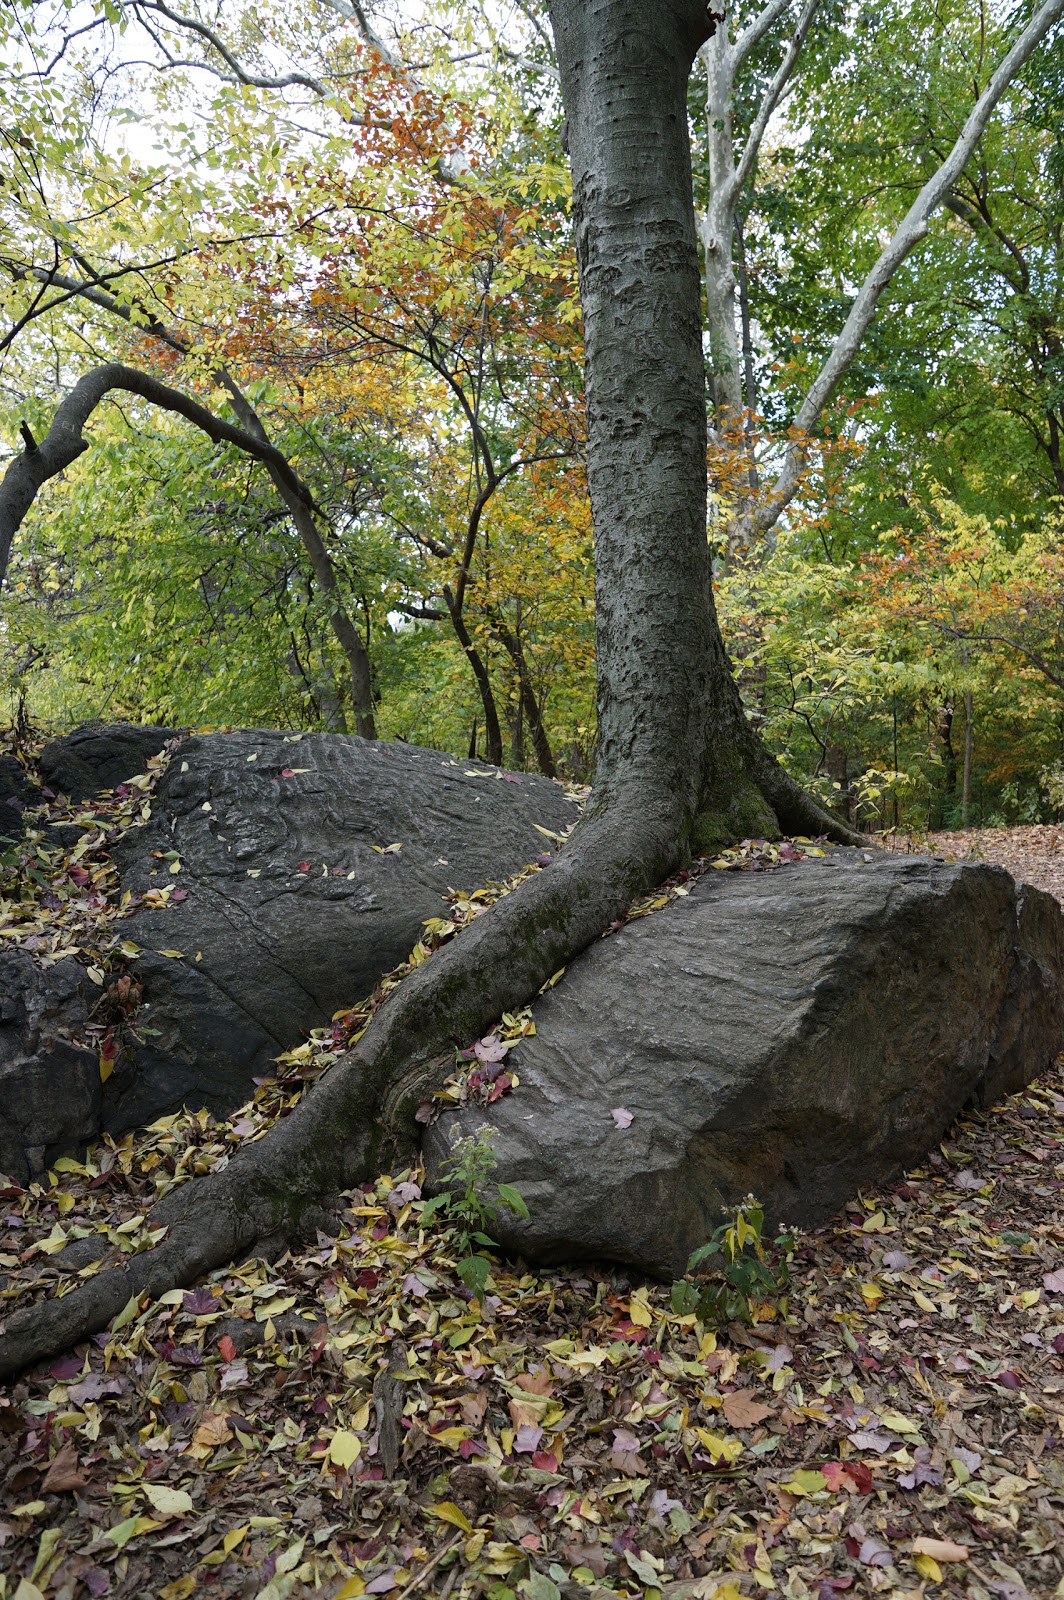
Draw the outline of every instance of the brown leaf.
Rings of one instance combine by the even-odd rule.
[[[740,1390],[726,1395],[723,1400],[722,1409],[727,1422],[732,1428],[741,1429],[754,1428],[773,1412],[773,1406],[759,1399],[753,1390]]]
[[[193,1444],[212,1448],[227,1442],[231,1436],[231,1428],[227,1414],[219,1412],[207,1411],[203,1416],[193,1435]]]
[[[516,1430],[525,1426],[537,1426],[539,1420],[540,1408],[530,1403],[511,1399],[508,1407],[513,1426]]]
[[[953,1542],[919,1535],[913,1542],[912,1555],[924,1554],[936,1561],[946,1563],[967,1561],[969,1557],[969,1548]]]
[[[606,1568],[605,1554],[601,1545],[587,1543],[571,1542],[562,1547],[562,1553],[572,1567],[581,1566],[588,1568],[599,1581],[605,1576]]]
[[[63,1445],[50,1464],[41,1486],[41,1492],[63,1493],[72,1492],[86,1487],[88,1480],[87,1475],[79,1466],[76,1448],[72,1441]]]
[[[523,1373],[519,1374],[515,1380],[516,1386],[528,1393],[544,1397],[552,1397],[554,1393],[554,1381],[548,1373],[542,1372],[537,1374]]]
[[[486,1391],[461,1397],[459,1404],[463,1420],[466,1425],[474,1430],[479,1429],[482,1424],[487,1407],[488,1397]]]

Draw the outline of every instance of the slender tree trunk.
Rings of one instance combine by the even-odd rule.
[[[947,824],[949,810],[955,801],[957,780],[957,760],[952,738],[954,707],[952,701],[945,701],[938,709],[936,719],[936,731],[942,754],[943,776],[941,787],[941,807],[940,822],[943,827]]]
[[[497,707],[487,667],[467,628],[461,607],[449,585],[443,587],[443,597],[456,635],[474,674],[484,714],[485,732],[485,760],[501,767],[503,758],[503,746],[501,728]]]
[[[367,739],[376,739],[370,660],[365,645],[345,604],[333,561],[322,538],[308,497],[298,492],[272,462],[266,462],[266,468],[277,491],[288,510],[311,563],[317,582],[330,607],[329,623],[347,661],[357,733]],[[268,434],[258,414],[229,375],[222,372],[221,377],[233,408],[242,424],[250,432],[268,443]]]
[[[756,495],[759,488],[759,481],[754,449],[757,400],[747,265],[743,218],[737,210],[735,218],[736,258],[736,271],[739,294],[744,383],[745,415],[744,430],[749,460],[748,483],[752,494]]]
[[[965,711],[965,724],[962,781],[962,801],[961,818],[963,829],[969,826],[970,812],[972,764],[974,745],[974,735],[972,694],[970,689],[965,691],[964,701]]]
[[[542,709],[537,699],[520,639],[500,617],[493,618],[494,631],[513,662],[518,682],[521,706],[527,719],[538,766],[542,775],[552,779],[558,776],[542,713]]]
[[[691,63],[710,26],[702,0],[575,0],[550,0],[572,157],[575,223],[586,329],[589,475],[595,526],[599,693],[599,757],[592,796],[580,825],[548,870],[533,875],[410,974],[379,1008],[362,1038],[265,1138],[236,1152],[226,1167],[173,1192],[151,1212],[153,1224],[168,1226],[161,1244],[87,1280],[71,1293],[11,1316],[0,1339],[0,1377],[103,1327],[132,1297],[155,1296],[247,1251],[276,1251],[325,1221],[327,1199],[361,1181],[413,1141],[415,1105],[453,1065],[453,1052],[532,997],[544,982],[698,845],[784,829],[859,840],[807,798],[758,745],[745,722],[713,610],[706,531],[705,413],[698,274],[687,133],[686,86]]]

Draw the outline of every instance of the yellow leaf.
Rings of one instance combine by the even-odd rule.
[[[365,1593],[365,1583],[361,1577],[353,1574],[335,1594],[334,1600],[356,1600]]]
[[[914,1564],[922,1577],[933,1582],[940,1582],[942,1578],[942,1572],[938,1563],[929,1554],[918,1554],[914,1556]]]
[[[163,1485],[145,1484],[144,1489],[145,1495],[152,1507],[160,1516],[169,1517],[186,1515],[194,1511],[194,1505],[190,1496],[186,1491],[172,1488]]]
[[[814,1469],[802,1469],[795,1472],[789,1480],[781,1485],[787,1492],[798,1497],[815,1494],[826,1489],[826,1480],[823,1473]]]
[[[278,1297],[256,1307],[255,1316],[257,1322],[264,1322],[292,1308],[296,1302],[296,1295]]]
[[[115,1333],[125,1326],[136,1316],[139,1304],[139,1295],[132,1295],[124,1307],[111,1324],[110,1332]]]
[[[458,1528],[465,1533],[472,1534],[474,1530],[472,1525],[459,1507],[452,1502],[445,1501],[426,1508],[428,1514],[442,1521]]]
[[[361,1442],[355,1434],[348,1430],[341,1430],[334,1434],[329,1444],[328,1457],[333,1464],[343,1468],[349,1468],[360,1456],[362,1448]]]
[[[633,1295],[630,1301],[629,1314],[631,1322],[637,1327],[649,1328],[652,1324],[652,1313],[644,1300]]]
[[[913,1294],[913,1298],[917,1306],[926,1312],[933,1313],[938,1313],[938,1308],[934,1302],[926,1295],[920,1291],[914,1289]]]
[[[716,1435],[706,1429],[699,1427],[694,1430],[715,1465],[722,1460],[730,1464],[742,1452],[743,1446],[739,1439],[731,1439]]]
[[[58,1197],[57,1203],[60,1214],[64,1215],[70,1212],[74,1207],[76,1203],[74,1195],[68,1192],[61,1192]]]
[[[192,1574],[187,1574],[168,1583],[158,1591],[159,1600],[186,1600],[194,1593],[197,1586],[196,1577]]]
[[[870,1282],[861,1285],[861,1296],[870,1309],[874,1311],[884,1296],[884,1291],[878,1284]]]
[[[1019,1304],[1021,1309],[1028,1309],[1039,1302],[1041,1295],[1041,1289],[1034,1288],[1023,1292],[1019,1297]]]

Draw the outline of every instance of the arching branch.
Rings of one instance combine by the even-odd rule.
[[[47,434],[32,451],[28,448],[11,462],[0,484],[0,582],[6,572],[12,541],[41,487],[79,458],[90,447],[83,431],[93,411],[112,390],[129,392],[192,423],[216,443],[229,443],[272,468],[292,493],[313,504],[311,492],[279,449],[242,428],[229,424],[183,393],[138,370],[116,362],[104,364],[83,376],[57,409]]]

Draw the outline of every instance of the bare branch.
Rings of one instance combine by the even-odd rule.
[[[752,174],[768,124],[779,103],[801,54],[812,22],[822,0],[808,0],[795,30],[788,42],[782,62],[767,89],[750,131],[734,176],[734,195],[736,200]]]
[[[769,2],[736,39],[732,48],[732,70],[737,71],[750,53],[789,8],[792,0],[769,0]]]
[[[150,10],[165,18],[173,24],[204,39],[224,61],[236,80],[247,86],[276,89],[297,86],[309,89],[321,98],[327,98],[329,91],[321,81],[304,73],[291,73],[273,77],[265,77],[248,73],[214,30],[198,19],[175,12],[161,0],[136,0],[137,10]]]

